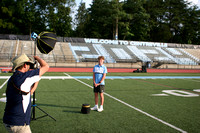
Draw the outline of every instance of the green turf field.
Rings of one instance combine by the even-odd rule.
[[[36,105],[48,113],[56,119],[55,121],[49,117],[45,117],[31,122],[31,129],[33,133],[64,133],[68,132],[73,133],[148,133],[173,133],[180,132],[199,133],[200,131],[199,124],[200,126],[200,91],[200,79],[123,79],[106,79],[106,88],[104,108],[104,112],[91,111],[90,114],[81,114],[81,108],[82,104],[87,103],[94,107],[94,95],[92,89],[92,79],[42,79],[40,82],[36,92]],[[168,73],[108,73],[108,76],[185,76],[183,77],[192,76],[200,76],[199,72],[191,74],[187,73],[182,74]],[[4,102],[0,102],[0,133],[6,132],[3,125],[2,120],[5,104]],[[2,84],[5,83],[6,79],[0,79],[0,98],[6,97],[2,94],[5,92],[6,86]],[[92,73],[66,73],[72,76],[92,76]],[[48,73],[44,76],[67,76],[63,73]],[[45,114],[36,108],[36,118],[44,115]],[[9,75],[11,74],[0,74],[0,77]]]

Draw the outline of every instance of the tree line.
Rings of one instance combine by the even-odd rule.
[[[200,45],[200,9],[196,6],[184,0],[111,0],[93,0],[90,8],[86,8],[85,3],[81,2],[78,6],[78,9],[73,22],[71,14],[75,7],[75,0],[0,0],[0,34],[15,34],[26,35],[32,32],[40,33],[42,31],[51,31],[62,37],[77,37],[92,38],[115,39],[123,40],[142,41],[164,42],[169,43],[196,44]]]

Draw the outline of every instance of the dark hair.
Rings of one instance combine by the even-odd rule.
[[[30,65],[30,69],[34,69],[34,64],[33,64],[29,62],[25,62],[25,64]]]
[[[23,63],[27,65],[32,65],[32,63],[28,62]]]
[[[26,62],[24,63],[18,67],[17,66],[16,70],[21,69],[22,69],[25,64],[28,65],[30,65],[30,69],[31,69],[33,64],[29,62]]]

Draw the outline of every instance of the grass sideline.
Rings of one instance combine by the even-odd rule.
[[[173,133],[178,131],[164,124],[141,113],[109,97],[105,95],[104,111],[100,113],[95,111],[92,111],[87,115],[80,113],[81,107],[83,103],[89,103],[92,107],[94,104],[94,96],[91,88],[73,79],[53,79],[55,80],[42,79],[36,92],[36,104],[41,108],[54,117],[58,121],[54,121],[49,117],[45,117],[31,122],[31,126],[32,132],[42,133],[45,132],[52,133],[57,132],[61,133],[70,132],[86,132],[90,133],[99,132],[127,132],[136,133],[140,132],[144,133],[155,132],[160,132]],[[154,116],[175,126],[187,132],[200,132],[199,126],[200,124],[200,105],[199,107],[200,97],[181,97],[173,95],[163,96],[152,96],[152,94],[163,94],[162,90],[181,90],[187,92],[198,94],[194,89],[200,89],[200,83],[198,79],[136,79],[106,79],[106,93],[119,99]],[[107,76],[200,76],[200,73],[125,73],[108,73]],[[3,112],[4,112],[5,103],[0,102],[0,132],[4,133],[5,131],[2,121]],[[92,76],[92,73],[67,73],[72,76]],[[44,76],[66,76],[62,73],[48,73]],[[91,86],[92,86],[92,80],[85,79],[81,79],[81,81]],[[0,91],[0,98],[6,97],[2,95],[5,91],[5,85]],[[36,109],[36,117],[38,117],[45,114]],[[0,82],[0,86],[6,81],[1,79]],[[0,76],[6,76],[10,74],[0,74]]]

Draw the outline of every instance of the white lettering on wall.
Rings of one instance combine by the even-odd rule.
[[[116,63],[116,62],[112,57],[107,51],[101,44],[94,44],[91,46],[93,46],[98,54],[98,55],[102,55],[102,56],[106,57],[105,60],[105,62],[110,63]]]
[[[151,62],[151,59],[150,59],[142,52],[135,46],[127,46],[128,49],[138,58],[142,61],[145,62]]]
[[[124,49],[120,48],[111,48],[112,50],[119,59],[133,59],[131,57]]]
[[[98,44],[111,44],[118,45],[118,40],[114,40],[102,39],[92,39],[84,38],[85,42],[86,43],[90,43],[95,44],[93,43]]]
[[[117,40],[101,39],[96,39],[84,38],[86,44],[87,43],[95,44],[93,43],[98,44],[106,44],[121,45],[129,45],[140,46],[144,46],[159,47],[168,47],[167,43],[163,43],[151,42],[147,42],[133,41]]]
[[[130,42],[126,41],[119,40],[119,44],[122,45],[128,45],[129,43]]]

